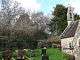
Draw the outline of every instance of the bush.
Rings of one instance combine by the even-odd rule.
[[[52,47],[52,43],[50,42],[46,43],[48,44],[48,47]]]

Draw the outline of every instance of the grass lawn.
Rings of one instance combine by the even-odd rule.
[[[49,60],[68,60],[69,56],[68,55],[63,53],[58,49],[53,48],[49,48],[48,50],[47,48],[47,53],[49,57]],[[40,55],[41,53],[41,49],[36,49],[35,55],[37,55],[32,59],[37,60],[41,60],[41,55]]]
[[[47,51],[47,55],[49,56],[49,60],[68,60],[69,55],[65,54],[58,49],[54,48],[48,48]],[[32,60],[42,60],[41,57],[41,49],[36,49],[35,52],[35,57],[32,57]],[[30,51],[27,51],[26,53],[26,57],[29,57],[30,57]],[[16,51],[13,55],[15,59],[13,60],[16,60]],[[2,54],[0,54],[0,60],[3,60],[1,58]],[[27,58],[26,60],[28,60]],[[29,55],[29,56],[28,56],[28,55]]]

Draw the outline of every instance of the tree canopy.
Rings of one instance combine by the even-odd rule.
[[[56,5],[56,6],[53,12],[52,11],[52,16],[53,16],[49,25],[50,27],[50,31],[51,31],[53,35],[60,35],[64,30],[67,26],[67,8],[65,6],[61,5],[57,4],[59,5]]]

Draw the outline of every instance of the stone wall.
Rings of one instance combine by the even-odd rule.
[[[69,47],[70,43],[72,43],[74,37],[70,37],[72,38],[67,38],[61,39],[61,43],[62,51],[68,54],[74,55],[73,54],[73,50],[70,50],[70,45]]]

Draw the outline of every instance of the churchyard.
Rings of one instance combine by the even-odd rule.
[[[23,4],[17,0],[1,0],[0,7],[1,5],[0,14],[0,60],[80,60],[80,28],[80,16],[79,14],[74,12],[75,9],[69,3],[66,7],[64,4],[58,4],[60,3],[54,5],[49,13],[46,11],[48,8],[46,10],[46,7],[39,9],[39,11],[34,10],[33,8],[38,5],[34,4],[34,1],[38,1],[36,0],[24,0],[26,3],[25,5],[29,4],[32,1],[33,5],[31,4],[29,7],[30,9],[27,8],[27,7],[25,8],[22,6]],[[53,0],[47,0],[50,1],[52,3],[51,1],[56,2]],[[47,3],[45,6],[49,7]],[[45,2],[48,2],[46,1],[42,0]],[[63,2],[61,0],[59,1]],[[45,4],[41,5],[44,6],[44,5]],[[44,9],[45,11],[45,12],[43,11]],[[52,5],[51,3],[50,5]],[[32,5],[32,7],[30,6]],[[32,11],[31,9],[32,8]]]
[[[49,60],[69,60],[69,55],[62,52],[57,48],[47,48],[47,55],[49,56]],[[31,56],[31,53],[29,49],[26,49],[25,58],[25,60],[42,60],[41,51],[43,49],[37,49],[33,50],[36,52],[34,52],[34,56]],[[11,60],[17,60],[17,50],[15,50],[11,53],[13,53],[12,58]],[[2,60],[3,59],[2,54],[2,50],[0,53],[0,60]]]

